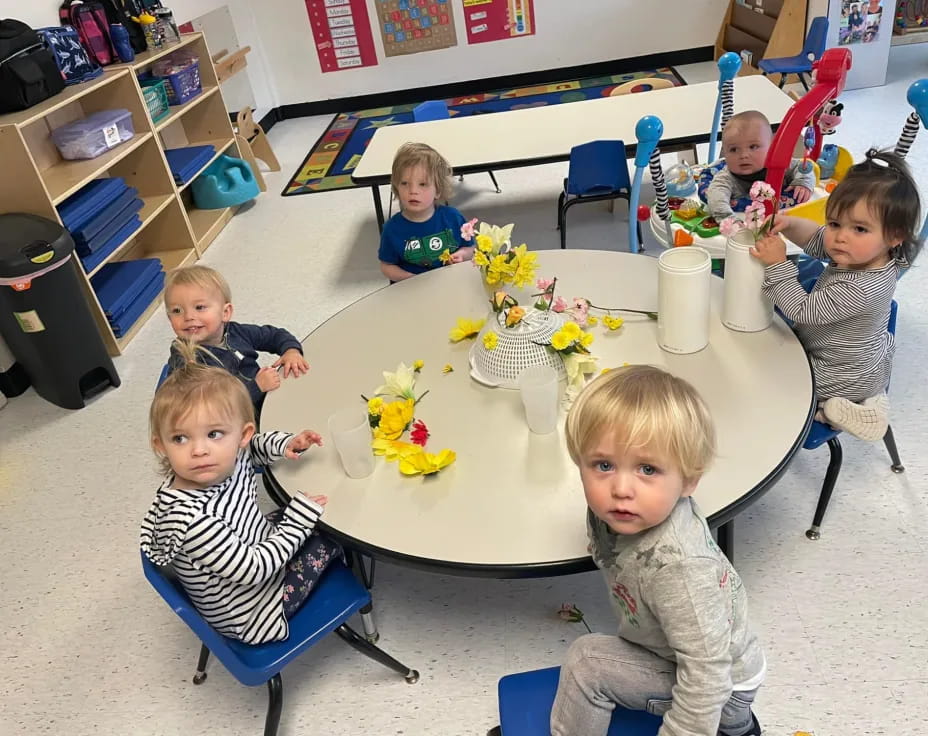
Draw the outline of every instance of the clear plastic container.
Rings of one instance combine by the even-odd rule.
[[[50,134],[62,157],[69,160],[78,159],[92,159],[135,136],[131,112],[125,109],[115,109],[98,112],[55,129]]]

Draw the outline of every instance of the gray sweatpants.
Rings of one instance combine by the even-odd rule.
[[[619,637],[600,634],[588,634],[580,637],[570,646],[565,664],[561,668],[560,680],[551,715],[551,736],[575,736],[580,733],[596,736],[606,734],[615,704],[633,710],[641,710],[661,716],[670,709],[672,701],[671,690],[676,681],[676,664]],[[758,690],[733,692],[730,699],[723,708],[719,728],[725,735],[744,736],[753,724],[750,708]]]

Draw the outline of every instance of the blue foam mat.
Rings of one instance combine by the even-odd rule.
[[[72,236],[77,244],[88,244],[117,217],[120,212],[131,202],[137,198],[138,190],[133,187],[125,189],[111,200],[106,206],[99,210],[85,223],[71,231]]]
[[[165,274],[162,270],[149,285],[126,309],[118,319],[109,321],[116,337],[122,337],[132,326],[160,293],[163,287]]]
[[[76,250],[80,256],[89,256],[107,245],[112,237],[118,233],[124,225],[130,221],[142,207],[144,203],[139,199],[133,199],[88,243],[75,243]]]
[[[188,182],[215,154],[215,148],[211,144],[201,146],[191,146],[174,149],[165,149],[165,155],[175,180],[180,184]]]
[[[64,225],[69,231],[81,229],[100,209],[104,207],[126,187],[125,181],[120,177],[94,179],[59,205],[57,209]]]
[[[148,286],[161,270],[161,261],[155,257],[134,260],[108,263],[90,280],[102,308],[108,318],[117,320],[131,303],[134,297]]]
[[[81,256],[80,259],[84,269],[88,273],[101,264],[141,226],[141,219],[135,214],[131,220],[124,225],[110,240],[96,252],[88,256]]]

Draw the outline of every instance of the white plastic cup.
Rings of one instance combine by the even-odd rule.
[[[660,255],[658,265],[658,343],[663,350],[678,354],[695,353],[705,348],[709,341],[709,325],[711,257],[705,249],[694,246],[681,246],[666,250]]]
[[[519,387],[529,429],[535,434],[547,434],[553,432],[557,426],[558,408],[558,375],[556,369],[550,366],[534,365],[524,369],[519,376]]]
[[[375,464],[371,441],[371,431],[366,410],[357,406],[340,410],[331,415],[328,421],[329,433],[337,451],[346,474],[352,478],[365,478],[373,472]]]
[[[756,332],[766,329],[772,322],[774,311],[774,305],[763,293],[762,286],[764,279],[764,264],[749,252],[756,242],[753,233],[748,230],[741,230],[729,236],[726,247],[726,254],[724,284],[724,298],[721,318],[724,325],[732,330],[744,332]]]

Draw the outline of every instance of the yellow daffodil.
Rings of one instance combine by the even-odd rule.
[[[449,449],[445,449],[435,454],[426,452],[420,448],[420,452],[407,454],[400,457],[399,468],[400,472],[405,475],[428,475],[438,472],[454,462],[456,458],[456,453]]]
[[[488,236],[490,239],[492,252],[497,253],[505,246],[509,243],[514,224],[509,224],[502,227],[491,225],[484,222],[480,222],[478,230],[478,248],[479,246],[479,236]]]
[[[587,326],[591,327],[596,326],[599,322],[599,318],[598,318],[594,316],[589,316],[587,319]]]
[[[384,403],[382,397],[375,396],[367,401],[369,415],[380,416],[382,412]]]
[[[619,329],[624,323],[624,318],[614,317],[610,315],[605,315],[602,319],[603,324],[611,331]]]
[[[572,339],[566,335],[564,331],[560,330],[553,335],[551,339],[551,345],[555,350],[560,351],[564,350],[572,343]]]
[[[446,265],[452,263],[452,256],[449,250],[444,250],[439,257],[439,260],[441,263]]]
[[[484,267],[489,265],[490,261],[486,254],[478,250],[474,252],[473,259],[474,264]]]
[[[375,394],[394,396],[398,398],[409,399],[415,399],[414,392],[414,388],[416,379],[414,369],[405,365],[406,364],[401,362],[394,373],[384,371],[383,376],[385,383],[375,390]]]
[[[527,244],[522,244],[511,251],[514,255],[511,261],[511,271],[512,283],[516,286],[521,288],[534,283],[535,277],[537,254],[527,252]]]
[[[412,368],[415,373],[419,373],[424,366],[424,361],[420,360],[415,360],[413,363]]]
[[[382,411],[379,425],[374,430],[374,437],[380,439],[396,440],[400,437],[413,417],[414,409],[414,402],[411,398],[385,403]]]
[[[571,341],[579,338],[582,336],[583,332],[579,326],[574,321],[568,321],[561,327],[560,331],[568,337]]]
[[[395,440],[379,438],[372,440],[372,448],[375,455],[382,456],[390,463],[406,455],[416,453],[421,451],[420,447],[411,443]]]
[[[475,320],[466,318],[458,318],[456,327],[452,328],[449,334],[449,339],[453,342],[458,342],[464,339],[475,337],[483,326],[486,320],[482,319]]]
[[[492,332],[487,332],[483,338],[483,343],[484,347],[488,350],[493,350],[497,347],[498,339],[496,333]]]
[[[580,343],[583,347],[588,348],[592,343],[594,339],[594,335],[591,333],[584,333],[580,339]]]
[[[498,255],[493,257],[489,264],[486,276],[486,282],[491,285],[511,280],[512,272],[512,268],[509,263],[506,255]]]
[[[484,254],[489,253],[493,250],[493,240],[489,235],[483,234],[476,235],[476,247],[477,251]]]
[[[518,306],[509,307],[505,321],[506,327],[513,327],[521,321],[525,314],[525,309]]]
[[[600,375],[604,375],[614,369],[610,368],[606,367],[608,368],[603,368],[600,373]]]
[[[576,353],[573,353],[563,356],[565,368],[567,372],[567,385],[576,388],[582,387],[584,381],[585,375],[593,372],[596,368],[596,358],[588,354]]]
[[[452,365],[451,364],[447,364],[443,367],[442,372],[444,374],[448,374],[454,371],[454,369]]]

